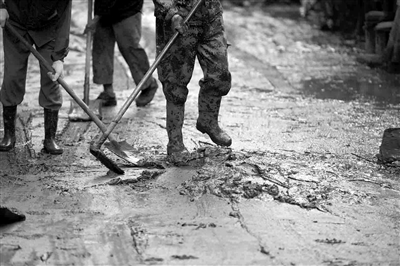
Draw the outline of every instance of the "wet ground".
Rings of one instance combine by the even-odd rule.
[[[299,17],[295,6],[243,8],[227,6],[224,15],[230,48],[229,59],[233,80],[232,91],[223,101],[220,119],[222,126],[232,135],[233,143],[230,149],[213,146],[210,139],[196,131],[198,80],[203,76],[198,65],[189,86],[190,92],[185,113],[184,142],[195,156],[186,166],[173,166],[166,161],[165,99],[160,89],[152,104],[144,108],[131,107],[112,133],[132,144],[141,160],[138,166],[129,165],[104,148],[105,153],[124,169],[126,175],[117,175],[109,171],[89,153],[89,145],[100,133],[94,122],[72,123],[67,120],[71,101],[66,93],[59,124],[58,139],[66,151],[60,157],[41,154],[43,134],[43,112],[37,103],[39,77],[37,63],[33,57],[30,61],[26,96],[18,111],[17,147],[11,153],[0,153],[1,177],[1,204],[17,208],[26,214],[26,221],[0,228],[1,265],[299,265],[400,265],[399,221],[400,165],[381,166],[376,159],[384,129],[400,126],[400,89],[398,76],[357,64],[354,57],[361,51],[336,34],[321,32]],[[70,54],[66,60],[65,80],[81,96],[83,91],[85,38],[81,35],[86,20],[84,3],[74,2],[74,7]],[[103,121],[109,123],[134,87],[122,57],[118,56],[115,62],[115,84],[118,100],[118,107],[103,109]],[[143,19],[144,35],[143,41],[150,58],[154,60],[154,20],[151,3],[146,1]],[[95,98],[103,89],[92,84],[91,99]]]

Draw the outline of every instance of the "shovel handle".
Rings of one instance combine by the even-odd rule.
[[[154,62],[131,94],[107,128],[106,130],[97,142],[98,147],[102,145],[108,137],[108,136],[114,129],[125,113],[137,96],[142,89],[144,85],[151,76],[156,69],[162,59],[170,48],[177,38],[180,32],[175,32],[174,34],[156,58]],[[198,0],[184,20],[183,23],[187,23],[205,0]]]
[[[99,127],[102,132],[106,132],[107,128],[106,126],[90,109],[75,93],[60,76],[57,80],[58,82],[67,92],[79,105],[89,116],[95,123]],[[18,31],[9,23],[7,22],[5,26],[8,30],[20,40],[30,51],[47,70],[48,71],[54,73],[54,69],[47,61],[32,45],[28,43],[24,37],[20,35]],[[115,142],[116,140],[109,133],[108,137],[110,141]]]
[[[89,104],[90,100],[90,71],[91,55],[92,51],[91,47],[92,41],[92,36],[93,36],[91,31],[87,31],[86,42],[86,52],[85,67],[84,88],[84,94],[83,101],[87,104]],[[92,20],[93,0],[88,0],[88,12],[87,23],[88,23]]]

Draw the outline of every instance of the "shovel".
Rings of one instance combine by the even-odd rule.
[[[175,32],[175,33],[156,58],[154,62],[124,104],[118,113],[114,118],[106,130],[107,131],[103,131],[103,135],[97,141],[90,145],[90,152],[101,162],[107,167],[111,170],[113,170],[106,165],[111,165],[110,160],[104,155],[100,149],[101,146],[109,136],[137,96],[142,89],[144,85],[151,76],[164,56],[178,37],[179,32]],[[203,2],[205,0],[198,0],[184,20],[183,22],[187,23]],[[124,150],[127,152],[126,155],[133,159],[134,164],[138,161],[133,154],[133,148],[132,151]],[[114,150],[112,146],[115,148],[115,145],[108,145],[107,147],[110,151],[114,152],[119,150]]]
[[[86,38],[86,55],[85,66],[84,89],[84,95],[83,100],[96,114],[102,120],[101,107],[101,100],[96,100],[91,103],[89,98],[90,86],[90,69],[91,57],[92,49],[91,51],[92,39],[92,32],[88,31]],[[89,115],[82,110],[74,101],[71,101],[71,105],[70,110],[68,117],[70,121],[75,122],[83,122],[92,120]],[[87,20],[88,24],[92,19],[93,0],[88,0],[88,16]]]
[[[107,128],[100,120],[90,109],[75,93],[60,76],[57,81],[90,117],[100,129],[102,132],[106,132]],[[52,67],[41,54],[26,41],[10,23],[6,23],[6,28],[22,42],[46,69],[50,72],[54,73],[54,69]],[[118,156],[129,161],[129,158],[121,148],[121,147],[117,141],[114,137],[108,134],[108,138],[114,147],[113,152]],[[125,172],[120,168],[112,161],[107,158],[108,160],[101,161],[106,167],[118,174],[122,174]]]

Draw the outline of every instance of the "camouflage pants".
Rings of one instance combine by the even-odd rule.
[[[224,32],[222,12],[211,19],[207,15],[203,21],[194,21],[190,23],[188,32],[184,35],[180,35],[170,49],[158,66],[158,71],[159,79],[163,85],[163,89],[166,100],[175,104],[183,105],[186,101],[188,93],[187,86],[192,76],[196,58],[196,56],[205,76],[199,81],[200,89],[200,95],[205,95],[215,97],[221,97],[229,93],[231,86],[231,75],[228,68],[227,49],[227,43]],[[169,23],[157,18],[156,23],[156,33],[157,53],[160,53],[173,34]]]

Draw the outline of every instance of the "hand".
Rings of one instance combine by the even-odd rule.
[[[9,17],[8,11],[4,8],[1,8],[0,11],[0,25],[3,29],[5,25],[7,20]]]
[[[49,76],[52,81],[57,81],[59,77],[62,77],[63,69],[63,62],[59,60],[54,62],[52,66],[55,71],[55,73],[48,72],[48,74]]]
[[[84,34],[86,34],[90,32],[93,34],[95,32],[98,22],[100,18],[98,15],[95,15],[93,19],[87,23],[86,28],[85,26]]]
[[[172,17],[171,22],[172,29],[175,33],[177,30],[180,34],[184,35],[188,30],[188,25],[186,25],[183,21],[185,20],[179,15],[177,14]]]

